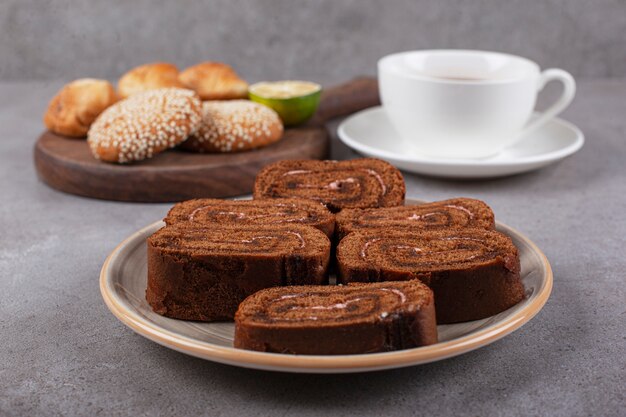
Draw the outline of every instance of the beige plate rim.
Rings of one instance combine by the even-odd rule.
[[[475,333],[448,341],[429,346],[392,352],[369,354],[324,356],[318,355],[298,355],[258,352],[225,347],[193,339],[161,328],[125,306],[116,299],[112,278],[111,266],[121,254],[123,248],[141,240],[163,225],[163,221],[157,221],[134,233],[119,244],[107,258],[103,265],[100,276],[100,288],[103,299],[110,310],[121,322],[137,333],[161,345],[196,357],[227,364],[250,368],[279,371],[319,373],[342,373],[370,371],[396,368],[428,363],[456,356],[490,344],[513,332],[529,321],[540,311],[547,301],[552,290],[553,274],[548,260],[541,250],[528,238],[516,230],[499,222],[498,227],[524,241],[541,260],[546,275],[540,287],[526,306],[507,318]]]

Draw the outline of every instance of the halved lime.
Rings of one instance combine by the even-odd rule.
[[[312,82],[289,80],[290,81],[261,82],[254,84],[249,87],[249,96],[250,100],[263,104],[275,110],[281,118],[285,126],[294,126],[305,122],[312,117],[317,109],[319,103],[321,92],[321,85]]]

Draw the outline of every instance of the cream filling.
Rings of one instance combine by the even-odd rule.
[[[363,297],[356,297],[342,302],[329,305],[325,305],[303,306],[295,305],[289,308],[290,311],[298,311],[302,310],[306,311],[310,310],[315,311],[342,310],[348,308],[349,305],[356,303],[364,299]],[[398,296],[400,303],[404,304],[407,299],[406,295],[400,290],[393,288],[378,288],[371,291],[379,291],[390,292]],[[273,302],[289,299],[305,297],[305,294],[288,294],[280,296]],[[303,318],[288,318],[282,317],[281,320],[291,321],[304,319],[311,320],[319,320],[318,316],[310,315]],[[385,311],[380,313],[380,317],[383,318],[387,317],[389,313]]]
[[[356,179],[349,177],[350,178],[337,180],[330,183],[325,186],[321,187],[309,184],[298,184],[297,187],[300,188],[324,188],[334,190],[340,189],[339,184],[343,182],[352,183],[356,182]],[[387,188],[380,174],[376,171],[372,169],[361,168],[357,168],[356,171],[364,171],[369,175],[374,176],[380,185],[382,191],[382,195],[386,195],[387,191]],[[307,174],[313,172],[310,170],[293,170],[285,172],[281,175],[282,177],[287,176],[303,174]]]

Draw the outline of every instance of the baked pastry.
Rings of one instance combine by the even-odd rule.
[[[163,228],[148,238],[148,279],[146,299],[156,313],[173,318],[206,321],[232,320],[240,302],[253,293],[266,287],[303,284],[324,284],[328,281],[327,270],[329,261],[330,241],[324,233],[310,226],[294,224],[286,226],[262,226],[234,227],[210,225],[203,226],[180,223]]]
[[[196,133],[183,143],[182,148],[198,152],[236,152],[245,151],[269,145],[281,139],[283,134],[283,125],[277,113],[269,107],[246,100],[232,100],[230,101],[204,101],[202,107],[202,123]]]
[[[248,84],[245,80],[241,79],[231,67],[225,64],[217,62],[204,62],[188,68],[181,72],[179,78],[182,83],[188,88],[192,89],[198,93],[202,100],[218,100],[241,99],[248,97]]]
[[[202,225],[231,225],[235,226],[258,225],[278,225],[301,224],[312,226],[325,233],[328,237],[332,239],[335,223],[334,216],[321,204],[314,201],[298,199],[268,200],[233,200],[211,199],[195,199],[176,204],[168,213],[164,221],[169,225],[183,222]]]
[[[84,137],[95,119],[108,107],[116,102],[117,98],[113,86],[106,80],[86,78],[76,80],[64,86],[51,100],[44,116],[44,123],[50,131],[70,137]]]
[[[323,203],[334,213],[346,208],[367,208],[397,206],[403,204],[405,193],[404,179],[399,171],[387,162],[378,159],[364,158],[355,160],[341,161],[292,160],[278,162],[268,165],[260,171],[256,178],[253,192],[256,199],[295,197],[315,200]]]
[[[183,84],[179,79],[179,72],[176,66],[172,64],[163,62],[158,62],[142,65],[131,70],[124,74],[118,81],[118,95],[123,98],[129,97],[134,94],[150,90],[165,88],[184,88]]]
[[[433,292],[428,287],[417,280],[405,282],[390,282],[371,284],[353,284],[346,286],[304,286],[272,288],[257,292],[242,302],[235,316],[235,329],[234,346],[238,348],[269,352],[318,355],[373,353],[404,349],[437,343],[437,333]]]
[[[337,229],[337,236],[339,240],[352,232],[365,229],[402,230],[408,231],[426,229],[439,229],[443,228],[456,229],[469,227],[491,229],[495,228],[494,214],[490,207],[482,201],[468,198],[455,198],[430,203],[373,209],[349,209],[343,210],[336,215]]]
[[[166,149],[171,148],[179,144],[198,128],[201,122],[201,102],[193,91],[184,89],[168,88],[139,93],[117,103],[105,110],[92,125],[88,133],[88,143],[95,158],[109,162],[126,163],[150,158]]]
[[[524,289],[520,279],[520,263],[517,250],[509,237],[493,230],[467,228],[458,230],[398,231],[370,230],[354,232],[346,236],[337,247],[338,279],[340,283],[391,281],[419,279],[434,291],[438,323],[451,323],[482,319],[499,313],[513,306],[524,298]]]

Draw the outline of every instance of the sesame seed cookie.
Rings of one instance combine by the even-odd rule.
[[[227,101],[204,101],[202,108],[202,122],[197,132],[184,142],[181,147],[188,150],[199,152],[227,153],[245,151],[269,145],[281,139],[283,134],[283,125],[277,113],[267,106],[246,100],[231,100]]]
[[[165,88],[139,93],[121,101],[106,109],[92,125],[88,133],[88,143],[95,158],[108,162],[127,163],[152,157],[168,148],[173,148],[182,142],[199,128],[202,119],[200,99],[193,91],[175,88]]]

